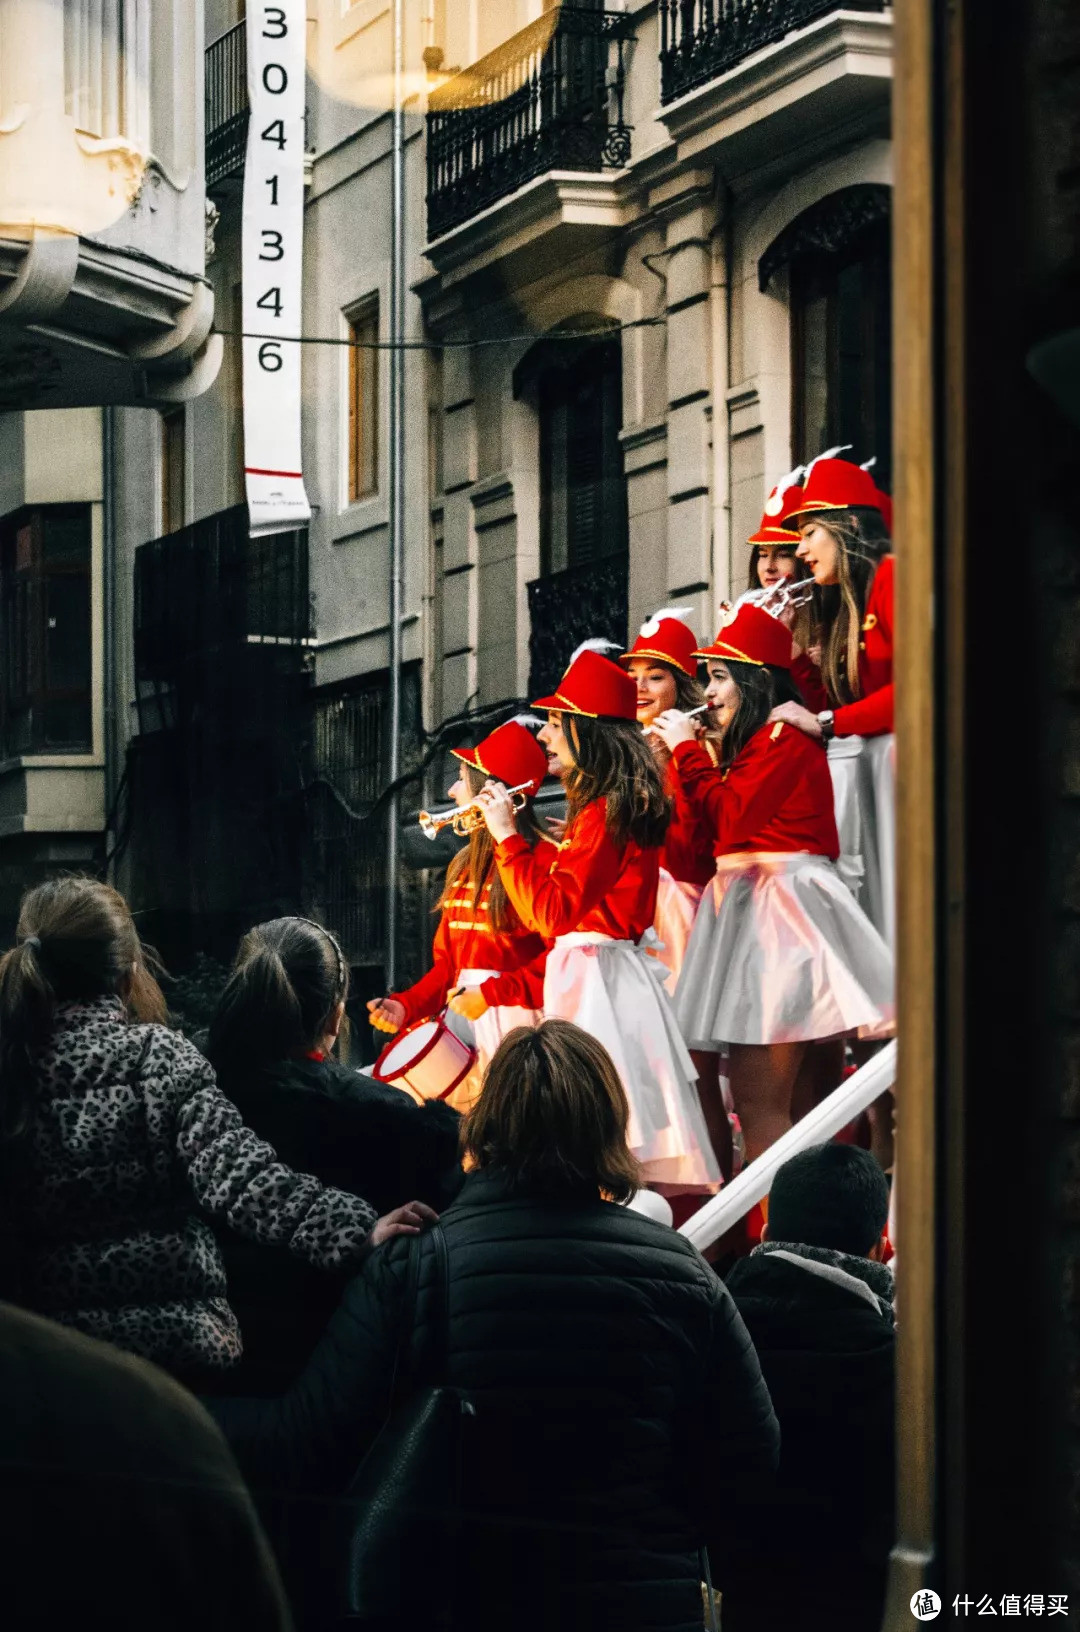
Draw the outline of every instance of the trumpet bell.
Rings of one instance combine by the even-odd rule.
[[[418,812],[418,824],[426,837],[434,841],[445,827],[450,826],[459,837],[467,837],[483,825],[484,820],[482,808],[474,802],[462,807],[452,807],[443,812],[434,814],[424,811]],[[520,810],[526,802],[532,783],[524,783],[508,790],[515,810]]]

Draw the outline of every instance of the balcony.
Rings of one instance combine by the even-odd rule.
[[[582,641],[600,636],[625,643],[628,623],[628,558],[624,553],[571,567],[535,580],[527,585],[530,615],[530,697],[552,693],[567,666],[571,653]]]
[[[887,9],[886,0],[845,0],[841,6],[834,0],[661,0],[661,100],[664,105],[733,69],[751,55],[837,11],[881,13]]]
[[[249,117],[246,47],[246,23],[241,21],[212,43],[205,51],[205,149],[206,185],[208,190],[220,186],[223,181],[242,175],[244,165]]]
[[[442,85],[430,98],[427,119],[428,237],[436,240],[540,176],[556,171],[596,173],[628,164],[632,133],[624,118],[627,43],[632,37],[632,20],[625,14],[565,4],[542,16],[489,55]]]

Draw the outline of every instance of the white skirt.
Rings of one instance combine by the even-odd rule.
[[[463,1041],[477,1049],[477,1058],[471,1070],[449,1097],[447,1103],[463,1113],[471,1109],[479,1097],[488,1064],[506,1035],[522,1026],[535,1027],[543,1017],[541,1011],[519,1006],[502,1005],[490,1007],[473,1022],[448,1007],[445,1016],[447,1027]],[[473,988],[498,975],[498,971],[468,968],[459,972],[456,984],[461,987]]]
[[[833,784],[835,813],[841,852],[837,869],[895,955],[896,876],[895,857],[895,739],[892,733],[869,738],[853,737],[835,738],[828,744],[828,762]]]
[[[676,880],[666,869],[660,867],[654,928],[661,944],[653,953],[669,972],[664,984],[669,996],[673,996],[692,930],[703,886]]]
[[[677,1027],[663,983],[663,967],[647,951],[650,930],[640,944],[582,932],[557,938],[547,958],[544,994],[544,1015],[573,1021],[607,1048],[624,1087],[630,1106],[628,1142],[651,1185],[674,1192],[715,1192],[722,1182],[694,1084],[696,1073]]]
[[[828,859],[807,853],[756,852],[719,857],[714,882],[703,893],[675,1000],[676,1017],[689,1047],[714,1051],[723,1044],[765,1045],[826,1039],[858,1032],[877,1033],[893,1019],[893,955]]]

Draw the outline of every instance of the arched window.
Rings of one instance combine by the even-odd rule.
[[[889,216],[890,189],[874,183],[846,188],[820,201],[790,223],[767,250],[759,265],[759,284],[764,291],[780,267],[788,268],[791,321],[792,447],[797,460],[807,460],[829,446],[848,443],[858,463],[876,455],[875,478],[888,487],[891,463],[891,305]]]
[[[551,690],[574,646],[591,635],[625,640],[628,592],[628,522],[626,486],[620,441],[622,392],[621,344],[618,337],[582,337],[578,339],[544,339],[531,349],[514,373],[514,394],[534,399],[538,420],[540,496],[540,578],[529,586],[531,629],[531,686]],[[596,331],[597,318],[581,319],[581,327]]]

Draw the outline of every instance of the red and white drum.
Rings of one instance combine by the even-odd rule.
[[[473,1070],[477,1056],[477,1050],[457,1036],[448,1026],[444,1014],[415,1022],[398,1033],[383,1049],[371,1070],[371,1075],[378,1081],[405,1089],[421,1100],[446,1100]]]

